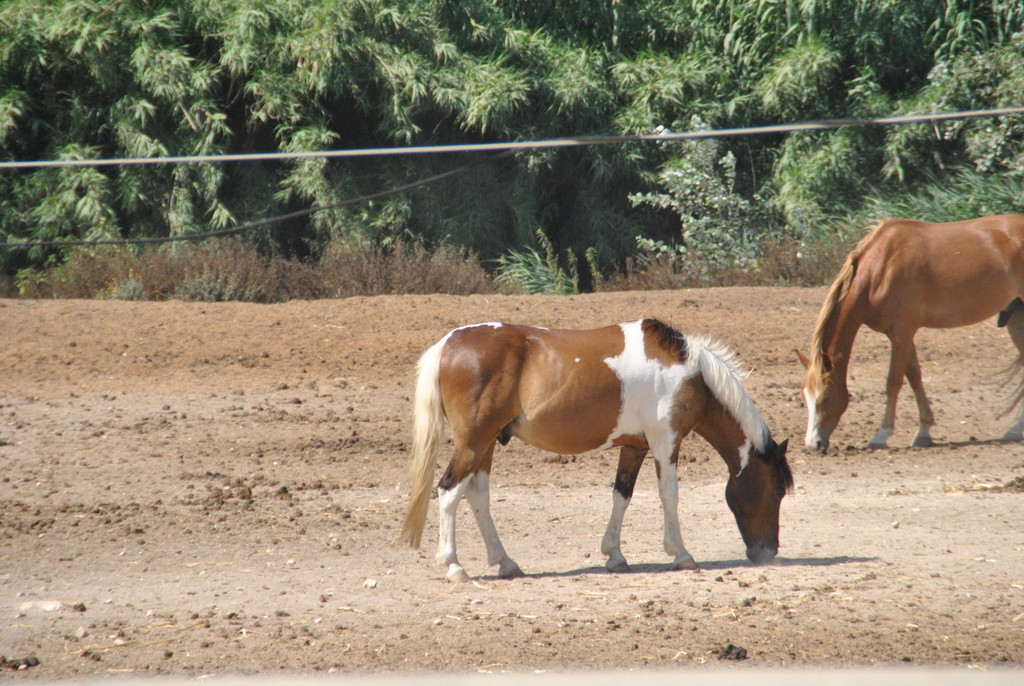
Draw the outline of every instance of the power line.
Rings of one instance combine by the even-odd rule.
[[[440,181],[466,172],[477,167],[511,155],[513,151],[505,151],[433,176],[374,193],[329,204],[317,206],[224,229],[196,234],[162,237],[150,237],[123,239],[75,240],[16,242],[6,242],[0,243],[1,248],[60,247],[115,245],[153,244],[198,240],[239,234],[266,225],[298,218],[319,212],[362,203],[386,197]]]
[[[673,141],[819,131],[858,126],[893,126],[915,124],[934,124],[951,121],[1024,114],[1024,106],[1003,108],[872,118],[836,119],[772,125],[683,132],[663,132],[650,134],[589,136],[528,141],[514,141],[487,143],[287,152],[151,157],[18,161],[0,161],[0,170],[64,167],[117,166],[236,162],[369,157],[478,152],[515,151],[530,149],[558,148],[634,142]]]
[[[61,247],[100,245],[152,244],[211,238],[238,234],[262,226],[393,195],[436,182],[522,150],[572,147],[633,142],[663,142],[831,130],[859,126],[895,126],[915,124],[930,124],[934,126],[941,122],[1024,114],[1024,107],[1001,108],[876,118],[827,120],[749,127],[681,132],[662,131],[654,134],[590,136],[531,141],[517,141],[493,143],[293,152],[161,157],[153,158],[116,158],[85,160],[49,160],[0,162],[0,169],[32,169],[62,167],[153,165],[164,164],[214,163],[322,158],[346,158],[446,153],[491,152],[499,153],[443,173],[383,191],[322,206],[317,206],[216,231],[181,236],[93,240],[2,242],[0,248]]]

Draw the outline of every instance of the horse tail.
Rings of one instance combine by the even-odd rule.
[[[440,392],[439,377],[441,355],[446,339],[442,339],[423,354],[418,363],[418,373],[414,404],[413,450],[410,471],[410,499],[399,540],[415,548],[419,547],[427,515],[436,460],[443,441],[446,420]]]
[[[999,414],[998,417],[1004,417],[1017,409],[1024,401],[1024,356],[1019,355],[1003,372],[1000,381],[1002,386],[1011,386],[1010,398],[1005,407]]]
[[[1008,404],[999,416],[1004,416],[1013,411],[1024,402],[1024,301],[1019,297],[1013,300],[1003,311],[999,313],[998,326],[1006,328],[1018,352],[1017,356],[1003,372],[1002,385],[1012,387]]]

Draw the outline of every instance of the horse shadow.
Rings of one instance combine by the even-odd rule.
[[[952,441],[944,442],[936,441],[929,447],[942,448],[940,447],[951,448],[958,448],[976,446],[995,446],[1020,445],[1019,441],[1008,440],[1001,438],[995,438],[981,439],[971,438],[963,441]]]
[[[769,565],[757,565],[745,559],[717,560],[699,562],[700,571],[708,572],[741,569],[755,570],[776,567],[827,567],[879,561],[877,557],[835,556],[831,557],[790,558],[778,557]],[[587,566],[569,570],[526,573],[523,579],[569,578],[593,575],[626,576],[633,574],[676,573],[685,574],[686,570],[669,569],[666,563],[637,563],[630,565],[630,571],[625,573],[612,573],[602,565]],[[478,578],[489,581],[501,581],[496,575],[486,575]]]
[[[991,438],[979,439],[973,437],[965,440],[955,441],[943,441],[935,440],[929,446],[892,445],[882,449],[872,448],[865,445],[847,445],[841,452],[845,453],[858,453],[897,452],[927,451],[944,448],[951,449],[968,447],[1021,445],[1020,441],[1009,440],[1002,438]]]
[[[796,558],[777,557],[770,565],[756,565],[748,560],[741,559],[705,562],[700,564],[701,568],[707,570],[717,569],[748,568],[752,569],[776,567],[825,567],[872,562],[878,562],[881,558],[875,557],[834,556],[836,557],[818,557]]]

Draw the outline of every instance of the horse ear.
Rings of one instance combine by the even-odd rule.
[[[778,445],[778,451],[780,455],[785,455],[787,451],[788,447],[788,437],[782,443]]]
[[[805,369],[809,368],[810,361],[805,354],[804,354],[798,349],[793,349],[799,360]]]

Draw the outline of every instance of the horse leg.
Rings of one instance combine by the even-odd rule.
[[[446,576],[450,582],[464,582],[470,579],[458,560],[456,544],[456,518],[458,506],[469,485],[469,478],[465,479],[448,487],[444,485],[446,477],[451,474],[455,459],[453,458],[446,473],[438,487],[439,505],[439,538],[436,559],[439,564],[447,566],[448,570]]]
[[[664,549],[667,554],[674,557],[669,569],[681,569],[695,570],[699,567],[690,553],[685,549],[681,534],[678,513],[678,486],[677,467],[674,461],[670,459],[664,460],[656,458],[655,462],[658,480],[659,494],[662,503],[664,518]]]
[[[881,426],[876,434],[869,442],[867,448],[872,449],[887,449],[887,439],[894,432],[896,404],[913,348],[913,336],[908,337],[897,333],[888,333],[891,344],[891,354],[886,386],[887,401]]]
[[[488,448],[480,450],[467,446],[465,441],[456,437],[453,456],[444,474],[438,484],[439,514],[439,539],[436,557],[437,563],[448,566],[447,577],[452,582],[464,582],[470,579],[458,560],[456,541],[456,523],[458,506],[463,497],[471,490],[472,479],[482,468],[485,456],[488,460],[494,446],[493,440]]]
[[[498,576],[507,579],[525,576],[518,564],[509,558],[501,542],[490,514],[489,501],[489,475],[494,448],[493,443],[485,454],[482,468],[475,472],[469,480],[469,485],[465,494],[475,517],[486,546],[488,565],[499,565]]]
[[[1011,368],[1010,373],[1024,369],[1024,307],[1018,301],[1014,301],[1015,307],[1010,308],[1005,325],[1012,340],[1020,355],[1014,364],[1015,369]],[[1004,441],[1024,441],[1024,407],[1022,412],[1015,423],[1007,430],[1003,437]],[[1024,381],[1022,381],[1012,402],[1006,413],[1015,405],[1020,403],[1024,394]]]
[[[620,536],[623,517],[631,499],[637,477],[648,450],[624,446],[620,449],[613,495],[613,505],[607,528],[601,543],[601,552],[607,556],[606,567],[610,572],[621,573],[630,571],[629,566],[621,550]]]
[[[912,447],[931,447],[933,443],[930,430],[934,423],[934,418],[923,384],[921,370],[915,346],[912,342],[911,347],[911,355],[907,365],[906,378],[914,393],[919,413],[919,429],[912,443]]]

